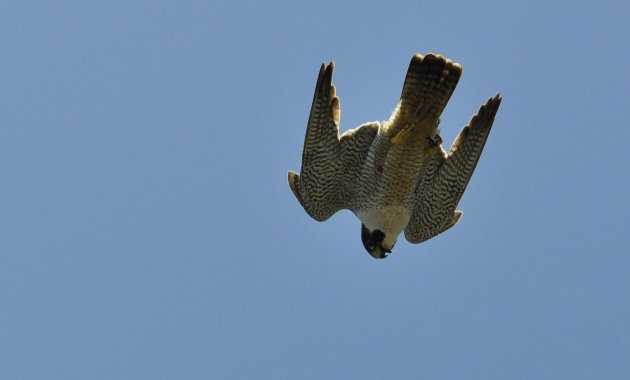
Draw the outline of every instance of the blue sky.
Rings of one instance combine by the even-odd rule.
[[[628,94],[630,89],[629,8],[624,2],[443,2],[294,2],[4,1],[0,6],[0,177],[0,378],[15,379],[157,378],[172,379],[327,379],[440,378],[529,379],[630,378],[630,328],[629,159]],[[419,246],[401,240],[388,260],[373,260],[361,246],[359,221],[347,210],[320,224],[310,219],[295,200],[286,183],[286,170],[299,170],[303,138],[317,73],[322,61],[336,60],[335,82],[342,105],[341,131],[368,121],[388,119],[398,99],[409,60],[415,53],[438,52],[464,65],[464,75],[442,118],[442,136],[447,146],[486,99],[500,91],[504,99],[480,163],[459,206],[466,213],[455,228]]]

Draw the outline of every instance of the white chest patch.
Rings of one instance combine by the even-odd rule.
[[[408,223],[411,215],[409,211],[405,208],[400,206],[388,206],[386,207],[362,210],[356,213],[357,216],[366,227],[371,230],[382,230],[386,235],[391,234],[396,236],[402,232]]]

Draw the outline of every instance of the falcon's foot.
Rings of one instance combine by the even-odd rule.
[[[443,141],[439,135],[440,134],[435,134],[433,137],[429,138],[429,144],[425,150],[426,154],[430,155],[434,155],[439,150],[441,145]]]
[[[409,137],[411,133],[412,128],[410,126],[402,129],[398,134],[393,137],[392,137],[390,141],[394,144],[401,144],[405,142]]]

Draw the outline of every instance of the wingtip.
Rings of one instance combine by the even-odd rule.
[[[334,98],[334,94],[331,94],[331,89],[334,93],[334,89],[332,85],[332,77],[334,66],[334,61],[332,61],[328,64],[324,63],[320,66],[320,69],[316,84],[314,100],[319,96]]]
[[[502,95],[498,92],[493,96],[491,97],[487,100],[486,105],[488,105],[488,108],[493,108],[498,109],[499,105],[500,106],[502,99]]]
[[[335,65],[334,61],[331,60],[328,64],[324,63],[322,65],[326,74],[332,76],[332,74],[334,70]]]
[[[496,114],[502,101],[502,97],[500,93],[497,93],[494,97],[490,98],[488,102],[487,103],[489,108],[493,114]]]
[[[334,68],[334,61],[330,61],[327,65],[326,62],[322,62],[320,66],[319,75],[319,82],[320,80],[320,83],[324,76],[331,76]]]
[[[302,203],[302,200],[298,190],[298,186],[299,174],[295,172],[291,171],[288,171],[288,183],[290,187],[290,188],[299,202]]]
[[[320,66],[319,72],[318,79],[321,79],[326,69],[327,65],[324,63],[323,62]]]
[[[334,69],[334,63],[332,60],[327,66],[326,64],[323,76],[323,84],[326,86],[331,86],[332,82],[332,78]]]
[[[487,117],[495,118],[494,117],[498,111],[500,105],[502,100],[502,97],[500,93],[495,94],[497,95],[491,97],[481,106],[477,115],[475,115],[481,117],[487,114],[486,118]]]
[[[288,174],[288,181],[289,185],[293,188],[294,187],[296,182],[299,177],[299,174],[295,172],[290,170],[287,174]]]

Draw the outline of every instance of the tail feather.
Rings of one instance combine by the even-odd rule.
[[[405,80],[399,105],[396,111],[396,117],[407,123],[422,119],[428,119],[437,120],[443,111],[455,88],[462,74],[462,66],[440,55],[430,54],[424,56],[417,54],[412,57]]]

